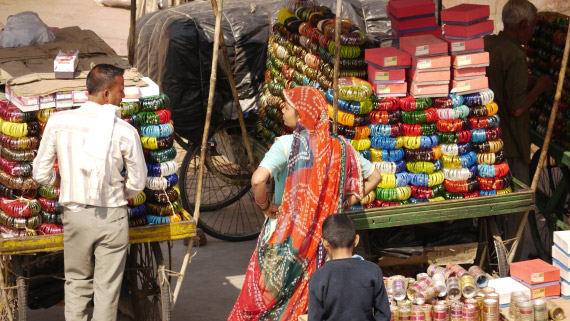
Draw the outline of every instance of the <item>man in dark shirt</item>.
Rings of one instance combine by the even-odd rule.
[[[358,243],[359,239],[355,232],[353,221],[345,214],[333,214],[325,219],[322,228],[322,241],[331,259],[322,267],[312,274],[309,285],[308,321],[389,321],[391,314],[386,290],[384,285],[382,272],[379,266],[371,262],[366,261],[359,257],[353,257],[352,252]]]
[[[504,30],[497,35],[489,35],[484,38],[485,49],[490,55],[490,65],[487,69],[490,89],[494,92],[495,100],[499,107],[500,125],[503,133],[504,149],[512,174],[524,183],[530,185],[529,171],[530,155],[530,117],[529,108],[540,94],[552,88],[552,79],[546,75],[538,79],[529,76],[524,47],[532,35],[537,19],[537,8],[527,0],[509,0],[503,8],[502,15]],[[515,236],[522,214],[521,213],[507,220],[507,239]]]

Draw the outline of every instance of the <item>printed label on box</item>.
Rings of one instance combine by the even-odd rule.
[[[465,56],[459,56],[458,59],[458,66],[470,65],[471,63],[471,55],[467,55]]]
[[[462,91],[467,91],[471,89],[470,86],[470,81],[465,81],[461,82],[458,82],[457,85],[457,90],[461,92]]]
[[[418,56],[423,55],[427,55],[429,52],[429,46],[427,45],[423,45],[425,46],[417,46],[415,51],[415,55]]]
[[[431,59],[420,59],[422,60],[418,60],[417,67],[419,69],[427,69],[431,68],[432,64],[431,63]]]
[[[382,48],[391,47],[392,45],[392,40],[387,40],[382,42],[380,47]]]
[[[384,64],[386,67],[395,66],[397,65],[397,57],[393,56],[391,57],[385,57],[384,60]]]
[[[539,283],[544,282],[544,273],[542,272],[531,273],[531,282],[535,283]]]
[[[453,43],[452,44],[452,49],[451,47],[452,52],[455,51],[464,51],[465,49],[465,42],[455,42]]]
[[[390,87],[386,86],[378,85],[376,87],[376,94],[389,94],[390,92]]]
[[[380,80],[382,81],[389,80],[389,72],[375,72],[375,80]]]
[[[545,296],[545,288],[540,288],[538,289],[533,289],[532,292],[532,299],[540,298]]]

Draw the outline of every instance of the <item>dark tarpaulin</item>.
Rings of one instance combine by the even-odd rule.
[[[195,143],[201,140],[207,104],[210,78],[215,19],[210,2],[191,2],[183,5],[152,13],[143,17],[137,21],[136,36],[135,65],[142,74],[149,77],[159,84],[162,91],[170,97],[173,123],[177,133]],[[286,5],[287,1],[248,1],[224,1],[222,27],[242,108],[248,110],[254,107],[264,80],[265,65],[267,45],[273,23],[277,21],[277,12]],[[344,0],[343,5],[343,18],[351,20],[369,32],[386,31],[386,23],[385,2],[366,0],[363,5],[357,0]],[[224,117],[235,118],[236,114],[230,90],[223,56],[220,51],[212,125]],[[325,0],[318,3],[329,7],[335,12],[336,0]]]

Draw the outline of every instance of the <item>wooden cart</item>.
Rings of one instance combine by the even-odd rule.
[[[184,239],[193,239],[196,235],[196,227],[194,221],[185,221],[175,223],[159,225],[150,225],[131,228],[129,232],[130,243],[124,277],[124,284],[127,285],[133,313],[136,320],[170,320],[171,312],[175,298],[170,288],[170,279],[172,275],[177,276],[180,283],[185,273],[186,264],[184,262],[179,273],[174,273],[167,270],[161,247],[160,242]],[[39,253],[50,253],[38,259],[48,260],[59,255],[62,261],[63,239],[63,234],[49,235],[0,239],[0,320],[16,320],[23,321],[27,319],[27,303],[29,278],[26,272],[28,265],[33,264]],[[194,242],[190,241],[188,245],[188,253]],[[58,277],[53,275],[45,275],[44,277]]]

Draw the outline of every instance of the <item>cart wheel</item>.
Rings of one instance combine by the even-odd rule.
[[[200,209],[201,214],[198,224],[208,235],[227,241],[242,241],[256,238],[264,222],[264,216],[254,202],[250,183],[252,170],[249,166],[247,154],[243,141],[241,130],[238,124],[231,124],[215,130],[207,145],[203,182],[202,199]],[[195,199],[196,193],[200,150],[199,146],[190,146],[183,160],[181,171],[181,183],[182,203],[185,209],[191,214],[194,210]],[[257,142],[250,140],[255,150]],[[259,157],[257,157],[255,166],[260,161]]]
[[[0,312],[0,320],[13,320],[17,314],[16,308],[17,306],[17,292],[13,287],[16,283],[16,279],[13,273],[10,271],[11,267],[10,256],[0,256],[0,289]]]
[[[166,321],[170,321],[170,304],[163,306],[165,301],[163,297],[162,285],[159,269],[164,269],[164,261],[159,243],[154,242],[152,243],[132,244],[129,250],[125,275],[126,280],[130,294],[135,320],[150,321],[155,321],[159,320]]]
[[[507,263],[507,252],[504,243],[502,239],[500,230],[494,216],[479,219],[480,225],[479,235],[481,240],[485,240],[485,249],[479,254],[486,259],[485,267],[487,271],[496,271],[500,277],[507,277],[509,273],[509,267]]]
[[[568,222],[570,200],[568,188],[568,183],[570,180],[570,169],[565,166],[559,166],[550,159],[543,168],[536,190],[535,199],[536,209],[530,212],[528,218],[529,225],[532,238],[539,256],[547,262],[551,262],[551,249],[553,242],[553,232],[557,230],[557,222],[560,221],[566,223]],[[540,149],[534,155],[530,165],[531,178],[533,176],[537,166],[540,155]]]

